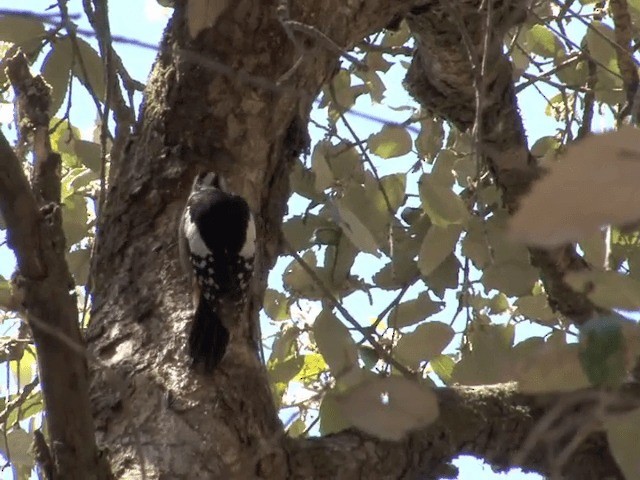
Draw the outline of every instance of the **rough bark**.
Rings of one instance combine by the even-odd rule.
[[[449,461],[458,453],[472,453],[485,457],[500,469],[508,467],[515,445],[520,445],[551,404],[540,406],[509,388],[444,390],[439,392],[443,414],[437,424],[398,443],[382,442],[352,431],[314,440],[285,440],[262,365],[258,363],[251,337],[233,344],[216,374],[207,378],[190,371],[185,349],[187,329],[192,313],[186,279],[178,267],[176,224],[197,165],[225,172],[236,190],[247,198],[257,218],[258,252],[247,324],[255,325],[269,270],[280,251],[280,227],[289,194],[288,173],[293,160],[307,145],[306,125],[313,99],[335,70],[338,54],[312,33],[296,33],[294,45],[279,20],[275,2],[243,0],[228,8],[225,1],[198,22],[189,22],[186,4],[178,2],[146,90],[145,105],[137,131],[122,160],[112,165],[109,193],[99,228],[90,347],[104,365],[94,368],[92,391],[100,440],[109,448],[114,473],[120,478],[166,478],[431,478],[450,471]],[[411,18],[420,42],[409,80],[412,92],[429,108],[467,129],[474,121],[473,93],[469,88],[469,60],[449,46],[461,40],[448,31],[447,16],[437,2],[424,2]],[[492,146],[487,157],[511,207],[537,174],[528,154],[512,88],[508,62],[498,53],[492,54],[498,67],[491,88],[506,100],[492,103],[494,110],[487,118],[502,118],[498,128],[482,133]],[[383,27],[398,15],[404,16],[413,2],[370,0],[364,2],[312,1],[292,2],[290,18],[314,27],[344,49]],[[598,434],[584,444],[566,465],[567,478],[620,477]],[[543,472],[552,471],[552,460],[536,448],[520,465]],[[437,69],[428,69],[440,55],[451,57]],[[447,103],[458,98],[472,100],[449,107]],[[292,70],[301,50],[307,50],[301,63]],[[599,476],[584,473],[586,464]],[[450,84],[451,90],[442,91],[437,85]],[[582,455],[599,463],[579,461]],[[468,22],[483,21],[480,14]],[[204,3],[191,1],[191,9]]]

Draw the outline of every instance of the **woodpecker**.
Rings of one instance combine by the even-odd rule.
[[[241,196],[231,193],[222,177],[215,172],[204,172],[196,176],[181,219],[179,232],[181,261],[192,279],[195,313],[190,332],[188,346],[193,368],[202,363],[206,373],[212,372],[223,358],[230,338],[229,328],[244,310],[248,295],[248,288],[253,270],[256,232],[254,220],[248,204]]]

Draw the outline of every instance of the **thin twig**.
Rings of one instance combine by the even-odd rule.
[[[381,358],[394,367],[406,377],[411,379],[415,379],[415,374],[408,369],[396,360],[383,348],[369,331],[357,322],[353,316],[344,308],[324,282],[299,254],[298,254],[285,239],[284,243],[288,254],[293,256],[303,269],[314,281],[322,291],[325,297],[343,316],[356,330],[364,336],[374,349],[379,356]]]

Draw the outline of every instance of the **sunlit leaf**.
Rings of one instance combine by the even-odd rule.
[[[379,132],[370,136],[367,143],[370,150],[375,154],[386,159],[401,156],[410,152],[413,143],[411,137],[405,128],[401,126],[389,125],[385,125]]]
[[[304,384],[308,384],[318,380],[319,375],[328,370],[328,366],[325,361],[323,356],[319,354],[308,354],[303,356],[304,361],[301,369],[293,379],[299,381]]]
[[[45,35],[45,29],[43,23],[36,18],[24,16],[5,15],[0,17],[0,40],[17,44],[23,44],[23,42],[34,39],[39,39]]]
[[[289,300],[286,295],[273,289],[269,288],[265,291],[263,306],[266,314],[274,321],[282,321],[290,318],[289,307]]]
[[[280,362],[273,362],[269,367],[267,371],[271,383],[282,383],[287,384],[299,373],[304,363],[304,356],[295,356]]]
[[[557,55],[559,51],[563,50],[563,45],[547,25],[534,25],[526,32],[525,37],[524,46],[533,53],[546,58],[551,58]]]
[[[450,385],[452,382],[452,375],[455,364],[455,362],[451,356],[442,354],[437,356],[430,361],[430,365],[433,371],[440,379],[445,385]]]
[[[459,196],[454,193],[451,189],[436,182],[428,175],[424,174],[419,181],[419,191],[424,211],[428,214],[433,223],[441,227],[445,227],[451,224],[465,224],[469,215],[465,205]]]

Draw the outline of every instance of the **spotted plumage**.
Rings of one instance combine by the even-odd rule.
[[[218,175],[209,172],[196,177],[193,189],[188,199],[182,218],[180,232],[180,243],[183,262],[193,277],[196,311],[189,338],[189,352],[194,365],[203,363],[206,371],[213,371],[223,357],[229,340],[228,326],[231,319],[222,317],[243,310],[252,273],[255,248],[255,226],[248,204],[243,198],[228,191],[224,182]]]

